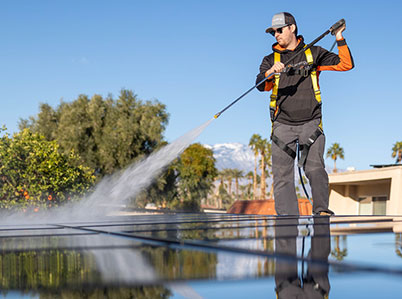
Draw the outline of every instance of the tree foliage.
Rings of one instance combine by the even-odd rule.
[[[258,156],[260,152],[258,146],[262,140],[261,135],[257,134],[253,134],[250,139],[249,143],[249,147],[251,148],[254,154],[254,167],[253,186],[253,200],[255,200],[257,195],[257,162]]]
[[[15,134],[11,138],[8,134],[4,134],[0,139],[0,208],[25,208],[30,207],[35,208],[41,207],[55,206],[77,195],[84,193],[93,183],[95,178],[93,172],[90,168],[79,165],[79,156],[73,151],[64,154],[59,151],[59,147],[56,141],[48,141],[41,135],[37,133],[32,133],[29,129],[25,129],[20,132]]]
[[[218,172],[215,166],[215,159],[212,150],[206,148],[198,143],[196,143],[189,146],[181,155],[175,167],[178,173],[178,188],[181,199],[181,206],[186,209],[195,210],[199,209],[201,200],[206,198],[212,187],[214,179],[217,176]]]
[[[392,150],[392,158],[396,158],[396,163],[400,163],[402,160],[402,142],[396,142],[393,147]]]
[[[327,149],[326,157],[331,159],[334,160],[334,172],[337,172],[336,163],[337,158],[344,159],[344,149],[338,144],[340,143],[333,143],[330,148]]]
[[[138,195],[133,203],[134,206],[141,207],[145,207],[147,203],[153,203],[157,206],[165,208],[171,207],[173,203],[177,197],[177,173],[174,168],[174,166],[169,166],[162,174],[162,175],[158,178],[145,190]]]
[[[152,152],[163,141],[163,133],[168,122],[168,114],[164,105],[157,101],[153,102],[149,101],[143,102],[131,91],[123,89],[116,100],[109,96],[105,98],[99,95],[95,95],[91,98],[85,95],[81,95],[75,100],[69,103],[63,102],[55,109],[47,104],[40,104],[40,111],[37,116],[20,121],[20,129],[29,128],[34,132],[44,135],[47,140],[56,140],[62,152],[67,153],[73,151],[81,157],[81,163],[96,170],[97,174],[101,176],[123,168],[135,160]]]
[[[264,200],[266,197],[266,177],[268,173],[266,173],[266,168],[267,164],[270,168],[271,166],[271,159],[272,155],[271,144],[268,140],[264,138],[265,139],[260,139],[256,146],[260,153],[261,161],[260,159],[261,175],[261,192],[260,199]]]
[[[232,193],[233,195],[232,187],[232,183],[234,179],[235,185],[235,196],[236,200],[238,200],[239,194],[239,179],[243,178],[244,176],[243,171],[236,168],[224,168],[219,174],[222,178],[224,181],[226,178],[228,188],[227,193],[232,200]]]
[[[260,199],[265,199],[266,195],[266,177],[270,177],[270,171],[266,172],[266,168],[270,169],[272,166],[272,154],[271,143],[267,139],[263,138],[258,134],[253,134],[250,139],[249,146],[252,150],[254,154],[255,158],[254,175],[253,182],[253,199],[257,199],[257,162],[259,157],[260,165],[261,178],[260,195]],[[273,189],[273,186],[270,187]]]

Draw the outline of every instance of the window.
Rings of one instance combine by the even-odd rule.
[[[386,204],[388,199],[387,196],[378,196],[376,197],[360,197],[358,198],[359,204],[359,215],[386,215]]]
[[[382,196],[380,197],[373,197],[372,202],[373,200],[373,215],[386,215],[386,208],[387,198],[386,196]]]
[[[367,197],[361,197],[357,200],[359,200],[359,215],[372,215],[372,207],[371,198]]]

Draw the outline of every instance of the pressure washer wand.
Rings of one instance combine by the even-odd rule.
[[[338,29],[342,27],[345,23],[345,19],[341,19],[333,25],[326,31],[302,49],[297,52],[284,62],[284,66],[288,64],[295,58],[306,50],[310,48],[328,34],[331,33],[334,35]],[[269,77],[271,77],[275,73],[271,73],[265,78],[261,81],[249,89],[237,98],[227,106],[219,112],[214,115],[215,120],[217,118],[224,112],[257,87],[267,81]]]

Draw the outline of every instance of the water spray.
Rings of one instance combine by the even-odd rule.
[[[74,219],[86,219],[90,216],[99,217],[103,217],[108,209],[107,204],[120,205],[125,204],[128,200],[134,198],[143,190],[148,187],[163,170],[168,165],[190,145],[209,124],[254,89],[266,81],[273,74],[269,74],[265,79],[249,89],[222,110],[215,114],[213,118],[200,126],[190,131],[170,144],[162,148],[140,162],[134,163],[113,176],[103,178],[96,186],[93,192],[85,197],[82,201],[61,207],[58,211],[52,211],[52,215],[44,212],[37,215],[29,215],[19,215],[18,213],[2,217],[1,222],[8,222],[17,223],[38,221],[51,223],[56,221]],[[333,33],[346,23],[343,19],[336,23],[329,29],[312,42],[306,46],[303,50],[299,51],[286,61],[285,65],[305,50],[311,47],[329,33]]]

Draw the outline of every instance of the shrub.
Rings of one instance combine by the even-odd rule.
[[[68,154],[62,154],[56,141],[48,141],[41,135],[37,133],[32,133],[29,129],[25,129],[20,132],[16,133],[11,137],[6,133],[0,138],[0,208],[13,209],[25,209],[30,208],[36,211],[40,208],[57,206],[66,201],[75,199],[77,196],[82,194],[94,183],[95,177],[92,170],[79,164],[79,156],[72,151]]]

